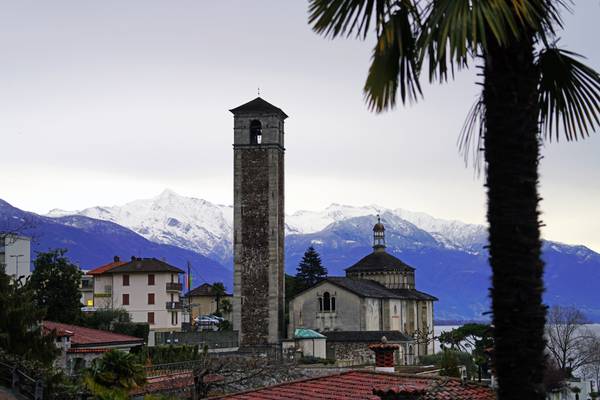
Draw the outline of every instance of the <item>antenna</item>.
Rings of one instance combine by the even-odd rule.
[[[260,97],[260,87],[258,87],[257,90],[258,97]]]

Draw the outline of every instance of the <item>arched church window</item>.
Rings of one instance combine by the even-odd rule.
[[[331,311],[335,311],[336,309],[336,299],[333,295],[331,298]]]
[[[397,305],[394,305],[394,313],[396,316],[397,312]]]
[[[330,292],[325,292],[323,296],[323,310],[327,312],[327,311],[331,311],[331,297],[329,293]]]
[[[319,306],[319,311],[322,312],[323,310],[323,298],[321,297],[318,298]]]
[[[250,144],[261,144],[262,140],[262,125],[260,121],[258,120],[252,120],[250,124]]]

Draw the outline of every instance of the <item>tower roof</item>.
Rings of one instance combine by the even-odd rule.
[[[255,112],[264,113],[275,113],[281,115],[284,119],[288,117],[281,109],[271,104],[260,97],[258,97],[253,100],[230,110],[234,115],[245,113],[251,113]]]

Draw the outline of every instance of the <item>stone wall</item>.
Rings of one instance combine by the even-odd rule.
[[[233,301],[234,311],[233,319],[234,327],[240,332],[240,346],[261,346],[278,342],[284,333],[284,171],[283,120],[280,116],[258,114],[236,115],[234,119],[234,297]],[[262,144],[252,144],[248,141],[250,122],[256,119],[262,123]]]
[[[338,365],[348,366],[355,365],[374,364],[375,360],[375,353],[368,348],[368,344],[364,342],[329,342],[328,340],[326,348],[327,358],[330,359],[335,360]]]

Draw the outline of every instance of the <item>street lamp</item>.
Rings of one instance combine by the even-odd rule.
[[[15,258],[16,260],[16,270],[15,279],[17,279],[19,278],[19,274],[18,270],[19,266],[19,258],[25,256],[22,254],[18,255],[10,255],[11,258]]]

